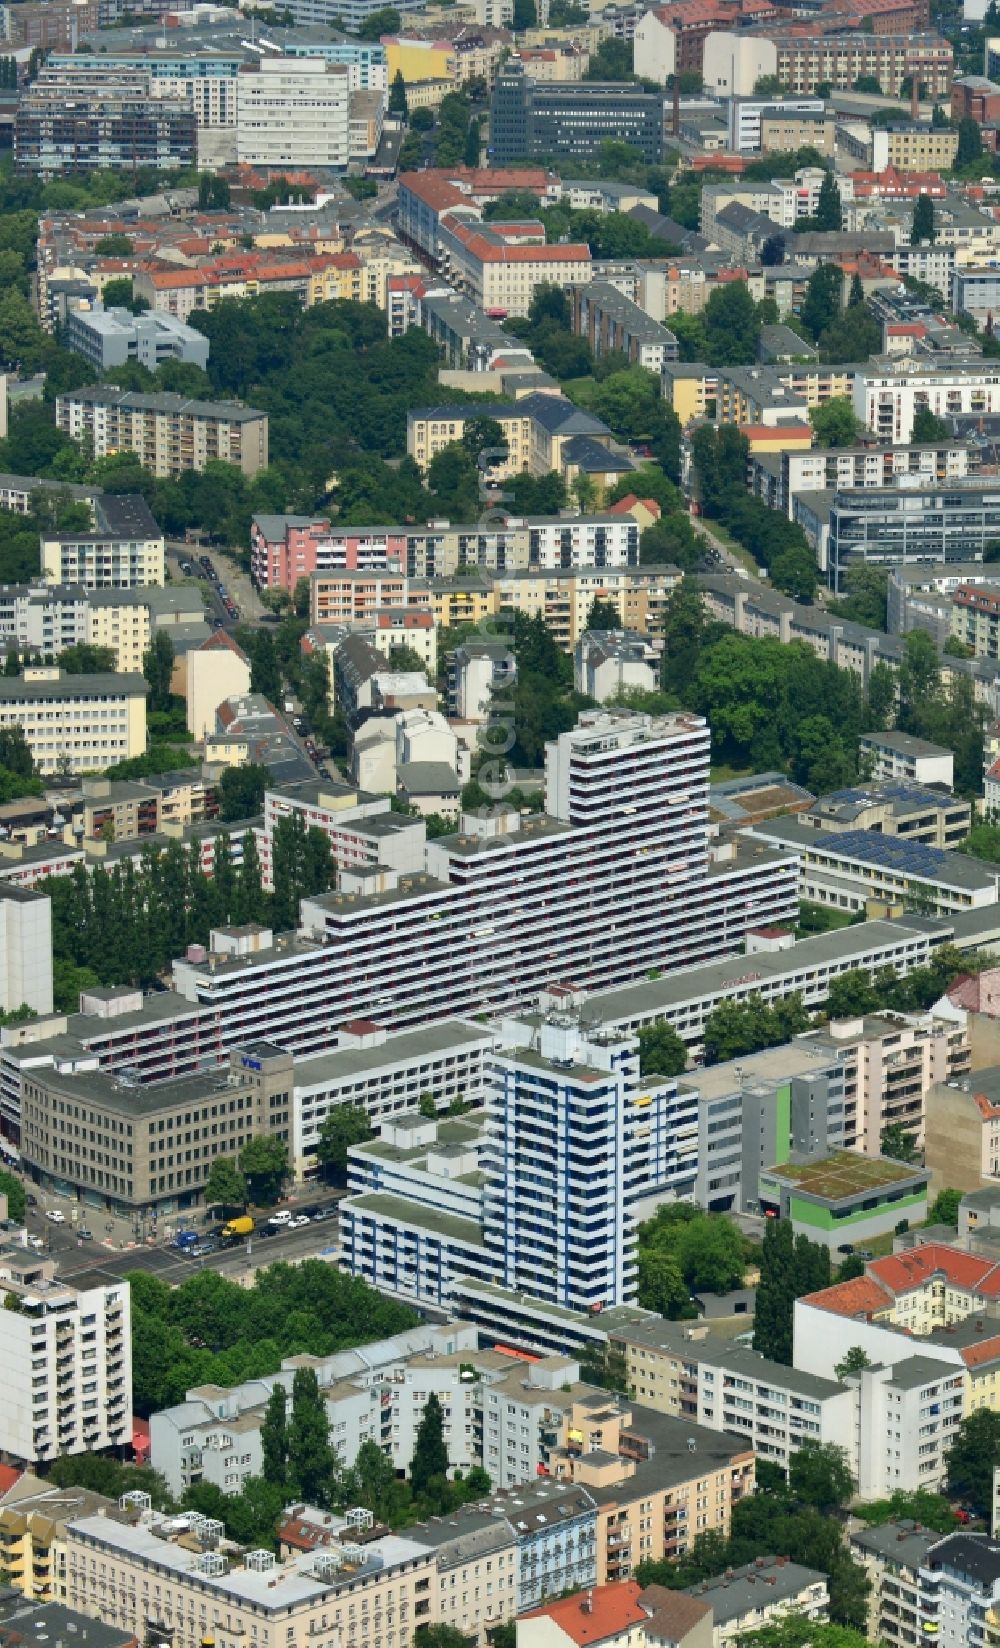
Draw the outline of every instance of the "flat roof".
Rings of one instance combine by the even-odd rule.
[[[442,1213],[401,1197],[378,1192],[349,1197],[340,1207],[375,1215],[391,1224],[430,1232],[469,1247],[483,1249],[485,1245],[483,1234],[478,1222]]]
[[[396,1063],[413,1063],[449,1051],[491,1046],[497,1038],[484,1027],[460,1020],[448,1020],[441,1023],[390,1036],[383,1042],[368,1048],[345,1048],[296,1059],[295,1089],[302,1090],[347,1080]]]
[[[838,1062],[837,1054],[825,1047],[821,1049],[806,1041],[793,1041],[740,1059],[701,1068],[682,1074],[677,1081],[683,1089],[696,1091],[704,1101],[726,1096],[758,1081],[773,1082],[826,1068]]]
[[[926,1183],[930,1175],[925,1170],[880,1157],[869,1157],[847,1150],[834,1153],[820,1160],[798,1163],[791,1161],[765,1169],[765,1177],[788,1184],[793,1190],[825,1200],[837,1201],[913,1180]]]

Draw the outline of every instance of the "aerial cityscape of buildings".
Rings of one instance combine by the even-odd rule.
[[[171,10],[158,0],[15,0],[0,19],[0,951],[0,1648],[705,1648],[997,1648],[1000,1643],[1000,570],[1000,21],[984,0],[583,0],[299,0]]]

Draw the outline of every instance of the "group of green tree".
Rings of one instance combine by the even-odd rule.
[[[809,1439],[791,1457],[788,1473],[767,1460],[757,1460],[757,1492],[734,1503],[729,1537],[713,1530],[697,1536],[688,1554],[679,1561],[642,1561],[635,1575],[641,1585],[660,1584],[672,1589],[681,1589],[751,1562],[763,1553],[786,1557],[827,1574],[833,1627],[846,1627],[863,1634],[866,1624],[866,1601],[869,1583],[863,1569],[851,1559],[844,1544],[841,1516],[852,1496],[853,1486],[847,1460],[840,1448]],[[787,1637],[788,1644],[819,1645],[826,1639],[816,1633],[824,1629],[810,1621],[806,1633]],[[841,1647],[835,1636],[830,1646]]]
[[[733,1221],[723,1216],[704,1212],[685,1202],[661,1205],[653,1219],[640,1226],[638,1234],[638,1303],[671,1320],[691,1318],[699,1314],[691,1294],[702,1292],[724,1294],[742,1286],[751,1248]]]
[[[0,509],[0,581],[12,583],[24,582],[38,578],[40,571],[40,543],[42,533],[68,533],[91,530],[92,524],[91,512],[87,505],[74,501],[68,492],[38,492],[31,498],[31,512],[27,515]]]
[[[147,1272],[131,1272],[134,1407],[143,1416],[181,1401],[190,1387],[207,1382],[226,1386],[277,1372],[284,1357],[301,1354],[327,1356],[346,1348],[403,1331],[416,1323],[414,1313],[319,1259],[310,1259],[296,1265],[278,1264],[256,1273],[252,1286],[246,1288],[211,1269],[199,1272],[174,1289]]]
[[[395,88],[396,112],[406,114],[409,128],[400,148],[398,164],[401,171],[415,169],[427,164],[438,167],[448,167],[462,164],[473,167],[479,166],[481,151],[481,115],[474,110],[471,92],[476,89],[468,84],[461,89],[447,93],[436,110],[421,106],[409,112],[405,107],[406,97],[405,82],[401,87],[404,109],[400,109],[400,90]]]
[[[173,536],[193,527],[231,543],[245,545],[254,511],[313,511],[325,497],[334,476],[339,519],[355,525],[388,519],[424,520],[441,511],[441,502],[425,489],[419,469],[405,454],[407,413],[414,405],[439,399],[437,345],[417,328],[398,339],[386,338],[384,315],[374,306],[338,300],[304,309],[294,294],[269,294],[253,300],[227,300],[212,311],[195,311],[191,323],[208,336],[211,350],[207,373],[187,363],[166,362],[154,375],[136,363],[114,370],[121,387],[166,389],[198,397],[237,397],[268,413],[271,464],[249,480],[237,466],[214,460],[202,471],[159,480],[143,468],[133,453],[119,453],[96,459],[56,427],[50,398],[13,408],[7,437],[0,441],[0,468],[66,482],[92,482],[112,492],[144,495],[160,525]],[[97,374],[80,356],[67,356],[75,381],[69,386],[50,377],[46,393],[92,381]],[[491,401],[453,390],[451,399]]]
[[[793,1346],[793,1307],[796,1299],[829,1286],[832,1279],[830,1253],[826,1246],[811,1241],[804,1235],[793,1236],[791,1221],[783,1219],[766,1220],[763,1243],[760,1253],[760,1274],[756,1297],[753,1346],[757,1352],[775,1362],[791,1365]]]
[[[281,930],[295,926],[300,898],[329,890],[334,872],[328,838],[296,813],[279,821],[272,838],[272,892],[265,891],[255,836],[249,829],[242,840],[242,863],[234,865],[229,834],[223,831],[215,839],[213,872],[209,877],[201,867],[200,852],[171,841],[164,849],[151,848],[111,866],[75,867],[68,875],[48,878],[45,889],[51,900],[54,958],[78,973],[69,975],[69,988],[149,982],[165,972],[190,943],[207,944],[211,930],[222,925],[265,922]]]
[[[755,302],[745,281],[732,281],[715,287],[703,310],[697,314],[678,313],[670,317],[670,329],[678,340],[678,358],[683,361],[699,361],[717,367],[753,364],[758,358],[758,345],[762,326],[775,324],[779,317],[775,300],[769,297]]]
[[[224,1211],[245,1209],[248,1204],[271,1206],[279,1199],[289,1172],[288,1152],[284,1142],[275,1135],[262,1135],[248,1140],[236,1158],[219,1156],[213,1161],[204,1191],[206,1205]]]
[[[857,778],[859,734],[892,726],[951,748],[955,751],[955,789],[963,795],[977,794],[981,784],[985,708],[975,702],[970,681],[958,677],[947,684],[942,678],[940,659],[929,635],[919,630],[906,635],[901,666],[875,665],[864,688],[856,674],[819,659],[804,644],[735,635],[727,626],[708,623],[699,591],[687,579],[673,591],[666,610],[663,685],[683,706],[705,714],[712,728],[714,760],[740,768],[782,768],[817,794],[843,787]],[[694,436],[713,509],[722,509],[717,489],[735,496],[733,476],[739,465],[739,432],[725,425],[716,433],[703,429]],[[763,514],[780,529],[782,519],[760,504]]]
[[[745,490],[749,449],[748,438],[733,424],[725,423],[716,428],[706,423],[696,429],[691,441],[693,462],[702,512],[709,520],[717,520],[736,541],[744,546],[768,575],[776,587],[799,599],[811,599],[820,584],[816,558],[801,528]]]

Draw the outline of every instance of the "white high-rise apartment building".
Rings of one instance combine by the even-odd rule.
[[[241,69],[237,83],[237,152],[239,162],[262,167],[290,165],[295,166],[346,167],[350,157],[349,134],[350,75],[347,66],[315,58],[265,58]]]
[[[636,1293],[636,1202],[647,1195],[667,1190],[669,1101],[676,1096],[675,1084],[641,1082],[637,1038],[610,1031],[585,1031],[574,1015],[555,1014],[541,1021],[532,1047],[492,1056],[487,1104],[487,1139],[483,1153],[483,1233],[495,1284],[575,1311],[592,1311],[633,1301]]]
[[[53,1005],[53,977],[51,915],[51,901],[44,892],[3,884],[0,888],[0,1011],[15,1011],[24,1004],[40,1015],[51,1014]]]
[[[341,875],[340,891],[302,902],[302,935],[260,953],[175,963],[175,984],[188,1000],[216,1008],[232,1027],[233,1039],[283,1036],[303,1051],[333,1045],[338,1026],[360,1016],[397,1030],[444,1018],[528,1007],[554,980],[594,990],[739,951],[750,928],[795,920],[798,899],[799,859],[778,851],[710,867],[708,860],[709,729],[702,718],[684,713],[658,717],[620,711],[586,711],[578,726],[547,747],[546,814],[528,817],[502,807],[464,815],[459,833],[426,844],[426,872],[407,874],[384,869],[364,880]]]
[[[17,1305],[5,1310],[0,1345],[0,1448],[5,1456],[33,1464],[63,1455],[127,1445],[131,1439],[132,1386],[129,1289],[125,1282],[79,1291],[56,1278],[53,1262],[28,1249],[9,1244],[0,1250],[0,1294]]]

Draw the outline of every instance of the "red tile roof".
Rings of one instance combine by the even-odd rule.
[[[954,1286],[989,1297],[1000,1296],[1000,1267],[996,1263],[942,1244],[932,1243],[871,1262],[868,1267],[868,1274],[897,1295],[922,1286],[934,1275],[940,1273]]]
[[[0,1464],[0,1496],[7,1494],[18,1481],[23,1473],[21,1469],[10,1465]]]
[[[973,1369],[995,1361],[1000,1361],[1000,1335],[994,1335],[974,1344],[967,1346],[960,1352],[963,1362],[968,1368]]]
[[[601,1586],[554,1601],[542,1608],[521,1616],[525,1619],[549,1619],[573,1642],[583,1647],[610,1641],[633,1627],[645,1624],[649,1616],[639,1603],[640,1587],[634,1580],[623,1583]]]
[[[882,1287],[871,1277],[866,1275],[836,1284],[805,1297],[809,1304],[832,1313],[851,1318],[869,1317],[873,1314],[891,1307],[894,1301],[892,1293]]]

